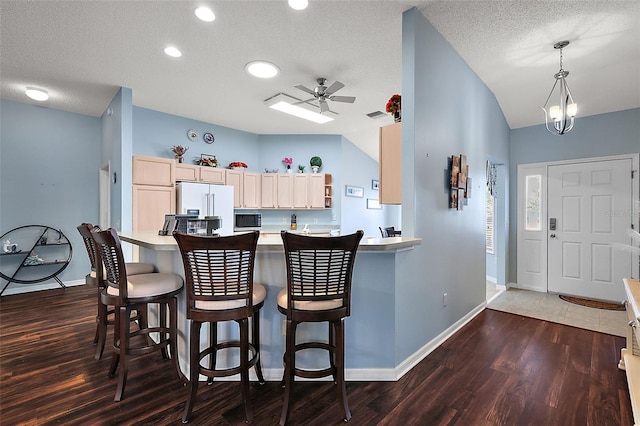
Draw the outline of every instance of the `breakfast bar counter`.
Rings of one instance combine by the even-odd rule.
[[[382,238],[365,236],[361,241],[357,252],[352,281],[351,316],[345,320],[346,380],[396,380],[394,345],[395,327],[395,301],[397,272],[407,253],[422,242],[420,238],[400,237]],[[282,377],[282,359],[284,352],[284,316],[277,311],[276,296],[281,289],[286,287],[286,275],[284,253],[281,237],[276,233],[261,234],[258,242],[253,282],[264,284],[267,289],[267,297],[261,312],[261,360],[265,378],[270,381],[279,381]],[[177,243],[172,236],[162,236],[149,232],[145,233],[119,233],[121,241],[137,246],[139,261],[155,264],[160,272],[174,272],[184,277],[184,271]],[[188,323],[184,292],[178,299],[178,327],[179,331],[178,352],[182,370],[188,375]],[[298,361],[304,368],[324,368],[326,363],[326,355],[309,349],[300,354]],[[326,323],[315,324],[302,324],[298,334],[301,341],[307,339],[326,339]],[[235,323],[219,324],[219,335],[224,338],[237,338],[238,331]],[[209,331],[203,327],[201,340],[205,342]],[[231,359],[218,361],[230,365],[235,362]],[[155,313],[152,309],[149,316],[153,320]]]

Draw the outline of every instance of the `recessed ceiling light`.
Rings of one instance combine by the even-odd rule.
[[[261,78],[271,78],[275,76],[279,73],[279,69],[276,65],[269,62],[263,61],[253,61],[245,65],[245,68],[248,73],[256,77]]]
[[[172,46],[169,46],[164,49],[165,54],[172,57],[181,57],[182,55],[182,53],[176,48]]]
[[[296,10],[301,10],[305,9],[308,5],[308,0],[288,0],[288,3],[290,7]]]
[[[200,19],[207,22],[211,22],[215,20],[215,15],[211,9],[207,7],[203,6],[202,7],[198,7],[195,11],[195,15]]]
[[[36,89],[30,87],[26,89],[25,94],[30,98],[37,101],[44,101],[48,100],[49,96],[47,91],[42,89]]]

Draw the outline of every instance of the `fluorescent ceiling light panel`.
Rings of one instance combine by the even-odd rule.
[[[37,101],[44,101],[48,100],[49,96],[47,91],[42,89],[38,89],[30,87],[26,89],[25,94],[30,98]]]
[[[266,105],[271,108],[301,118],[321,124],[323,124],[334,120],[333,118],[305,108],[304,104],[294,105],[295,103],[300,102],[300,100],[285,94],[280,93],[264,101]]]
[[[215,15],[211,9],[207,7],[203,6],[202,7],[198,7],[195,11],[195,15],[201,20],[207,22],[211,22],[215,20]]]
[[[172,46],[169,46],[164,49],[165,54],[166,54],[169,56],[177,58],[182,56],[182,53],[176,48]]]
[[[245,65],[245,68],[248,73],[256,77],[261,78],[270,78],[274,77],[279,73],[279,69],[276,65],[266,61],[253,61]]]

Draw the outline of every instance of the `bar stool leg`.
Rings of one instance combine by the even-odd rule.
[[[344,417],[342,418],[345,422],[350,420],[351,416],[350,410],[348,405],[345,380],[344,365],[344,319],[340,319],[332,322],[335,329],[335,334],[336,340],[335,345],[336,357],[337,394],[339,402],[342,407]]]
[[[244,318],[238,321],[240,328],[240,357],[242,397],[245,409],[246,420],[247,424],[253,421],[253,416],[250,399],[249,378],[249,349],[248,345],[249,339],[249,329],[248,331],[249,322],[248,318]]]
[[[256,374],[260,385],[265,384],[265,380],[262,372],[260,356],[260,309],[254,312],[252,319],[252,342],[255,349],[257,353],[257,360],[255,366]]]
[[[190,419],[193,407],[195,403],[198,387],[198,382],[200,370],[199,366],[200,358],[200,344],[199,337],[202,323],[191,319],[190,334],[190,347],[189,352],[190,364],[190,368],[189,391],[184,413],[182,420],[182,423],[187,423]]]
[[[118,313],[119,317],[117,322],[118,326],[118,333],[114,332],[115,334],[119,334],[119,351],[120,365],[118,377],[118,383],[114,400],[117,402],[121,400],[125,389],[128,370],[128,361],[127,350],[130,345],[130,322],[128,319],[130,316],[130,308],[126,306],[122,306],[118,308]]]
[[[209,356],[209,370],[215,370],[217,358],[218,343],[217,340],[217,322],[209,322],[209,337],[210,335],[209,346],[213,349]],[[214,377],[207,377],[207,384],[208,386],[212,385],[214,381]]]
[[[286,320],[286,339],[284,375],[283,379],[284,383],[285,391],[281,416],[280,421],[280,425],[283,426],[286,424],[293,397],[293,386],[295,379],[295,332],[296,334],[297,323],[291,320]]]
[[[173,297],[168,301],[169,309],[169,336],[170,358],[179,380],[186,380],[180,369],[178,352],[177,343],[178,338],[177,333],[177,314],[178,316],[177,298]]]

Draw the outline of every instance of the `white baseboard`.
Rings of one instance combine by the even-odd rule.
[[[2,296],[26,293],[38,291],[54,289],[61,288],[59,284],[55,281],[51,281],[51,282],[35,284],[26,284],[12,283],[7,287]],[[70,287],[85,284],[85,279],[80,280],[76,280],[63,282],[65,286]]]
[[[486,281],[489,282],[496,284],[497,282],[497,278],[486,275]]]
[[[482,311],[486,308],[486,302],[483,302],[463,317],[426,344],[416,352],[396,367],[395,370],[396,380],[400,379],[416,365],[432,352],[454,334]]]

